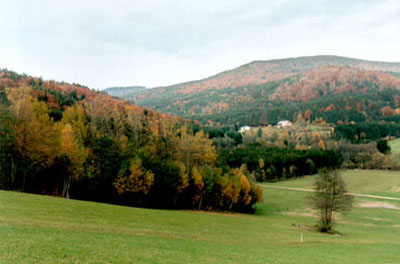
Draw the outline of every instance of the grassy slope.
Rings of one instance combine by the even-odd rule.
[[[389,141],[389,146],[390,144],[393,159],[399,166],[400,164],[400,138],[395,140]]]
[[[353,193],[368,194],[376,195],[381,196],[396,197],[400,198],[400,171],[390,171],[356,170],[350,171],[345,171],[341,173],[346,183],[348,191]],[[315,176],[308,176],[303,178],[280,182],[273,184],[276,186],[280,186],[300,188],[312,188],[312,181]]]
[[[11,192],[0,191],[0,263],[194,263],[386,263],[398,263],[400,259],[400,210],[355,208],[350,214],[340,217],[341,223],[337,228],[344,234],[340,236],[326,235],[298,228],[291,224],[312,225],[316,222],[309,214],[304,198],[307,194],[302,192],[271,189],[265,189],[265,202],[259,205],[257,215],[250,215],[185,211],[172,211],[140,209]],[[345,172],[350,191],[370,193],[385,193],[400,175],[383,172]],[[309,177],[287,183],[296,186],[309,187]],[[365,184],[359,184],[360,177],[372,182],[377,189],[368,189]],[[304,234],[305,244],[299,244],[300,233]],[[377,184],[382,177],[389,180],[387,184]],[[357,198],[356,204],[361,201],[374,201],[366,198]]]

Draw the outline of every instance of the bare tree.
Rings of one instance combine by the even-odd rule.
[[[333,224],[333,212],[337,212],[350,211],[352,206],[353,197],[347,193],[345,183],[340,175],[337,170],[329,170],[325,168],[319,171],[319,175],[314,184],[315,191],[310,197],[311,203],[314,208],[320,211],[320,219],[319,230],[322,232],[331,232]]]

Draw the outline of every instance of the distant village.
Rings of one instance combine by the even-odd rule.
[[[277,122],[278,123],[274,126],[277,128],[283,128],[292,126],[292,122],[287,120],[284,120]],[[246,131],[250,131],[251,129],[258,128],[256,127],[247,126],[243,126],[237,131],[240,133],[245,133]]]

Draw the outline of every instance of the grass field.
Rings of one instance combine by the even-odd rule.
[[[391,148],[392,156],[394,161],[397,162],[398,165],[400,165],[400,138],[398,139],[389,141],[389,145]]]
[[[0,263],[400,263],[400,202],[386,201],[364,198],[356,198],[353,212],[338,217],[340,221],[336,227],[342,234],[330,235],[318,233],[298,226],[311,226],[315,224],[314,216],[305,202],[306,192],[265,188],[264,193],[264,202],[258,205],[256,215],[186,211],[151,210],[125,207],[4,191],[0,191]],[[399,197],[400,172],[356,171],[343,172],[351,192]],[[281,186],[310,188],[312,176],[306,178],[272,184],[272,186]],[[379,203],[391,204],[394,209],[374,208],[360,208],[361,204],[373,205]],[[304,237],[304,244],[299,242],[302,233]]]
[[[352,193],[368,194],[382,196],[386,196],[400,198],[400,171],[385,171],[363,170],[353,170],[349,171],[345,171],[341,172],[342,176],[346,183],[348,191]],[[308,176],[298,179],[290,180],[282,182],[278,182],[273,185],[275,186],[281,186],[299,188],[313,188],[312,183],[315,176]]]

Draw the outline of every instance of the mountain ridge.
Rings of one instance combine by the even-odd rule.
[[[139,93],[125,95],[123,98],[140,105],[152,108],[158,111],[178,115],[184,118],[199,120],[203,123],[218,123],[232,126],[236,123],[257,125],[264,122],[262,116],[269,115],[268,122],[277,122],[280,118],[293,119],[294,111],[304,113],[306,102],[318,101],[320,108],[312,107],[314,114],[313,118],[325,118],[330,122],[336,122],[340,120],[331,113],[328,115],[319,109],[333,109],[329,105],[336,105],[337,110],[343,112],[343,108],[352,109],[358,109],[356,105],[368,97],[368,104],[373,104],[374,96],[379,99],[376,107],[381,108],[386,106],[395,109],[400,107],[397,96],[400,91],[400,63],[390,62],[377,62],[330,55],[313,56],[281,59],[265,61],[254,61],[230,70],[222,72],[204,79],[167,86],[152,88]],[[343,119],[365,120],[358,113],[340,112],[345,115]],[[370,113],[376,121],[386,117],[380,116],[379,111],[375,109],[373,113],[371,105]],[[352,94],[357,98],[357,102],[348,102],[348,106],[342,105]],[[297,108],[288,110],[291,104],[301,104]],[[382,96],[383,91],[388,90],[391,96]],[[297,93],[303,93],[303,99],[299,99]],[[272,111],[276,111],[272,116],[268,112]]]
[[[104,92],[112,96],[116,96],[118,97],[123,96],[127,94],[131,94],[140,92],[144,91],[149,88],[142,86],[117,86],[115,87],[110,87],[102,90],[102,92]]]
[[[255,60],[224,71],[222,71],[211,76],[194,80],[181,82],[174,84],[157,86],[153,87],[147,88],[148,90],[166,88],[170,87],[186,85],[191,84],[202,81],[213,79],[220,76],[233,71],[248,67],[254,64],[273,64],[291,61],[307,60],[312,59],[325,59],[346,60],[356,62],[369,63],[385,65],[386,67],[391,66],[398,68],[395,72],[400,73],[400,62],[391,62],[368,60],[362,59],[343,56],[333,55],[315,55],[313,56],[307,56],[291,57],[279,59],[265,60]],[[140,86],[132,85],[134,86],[118,87],[111,87],[101,90],[104,91],[114,88],[125,88],[129,89],[131,87],[143,87],[145,86]]]

